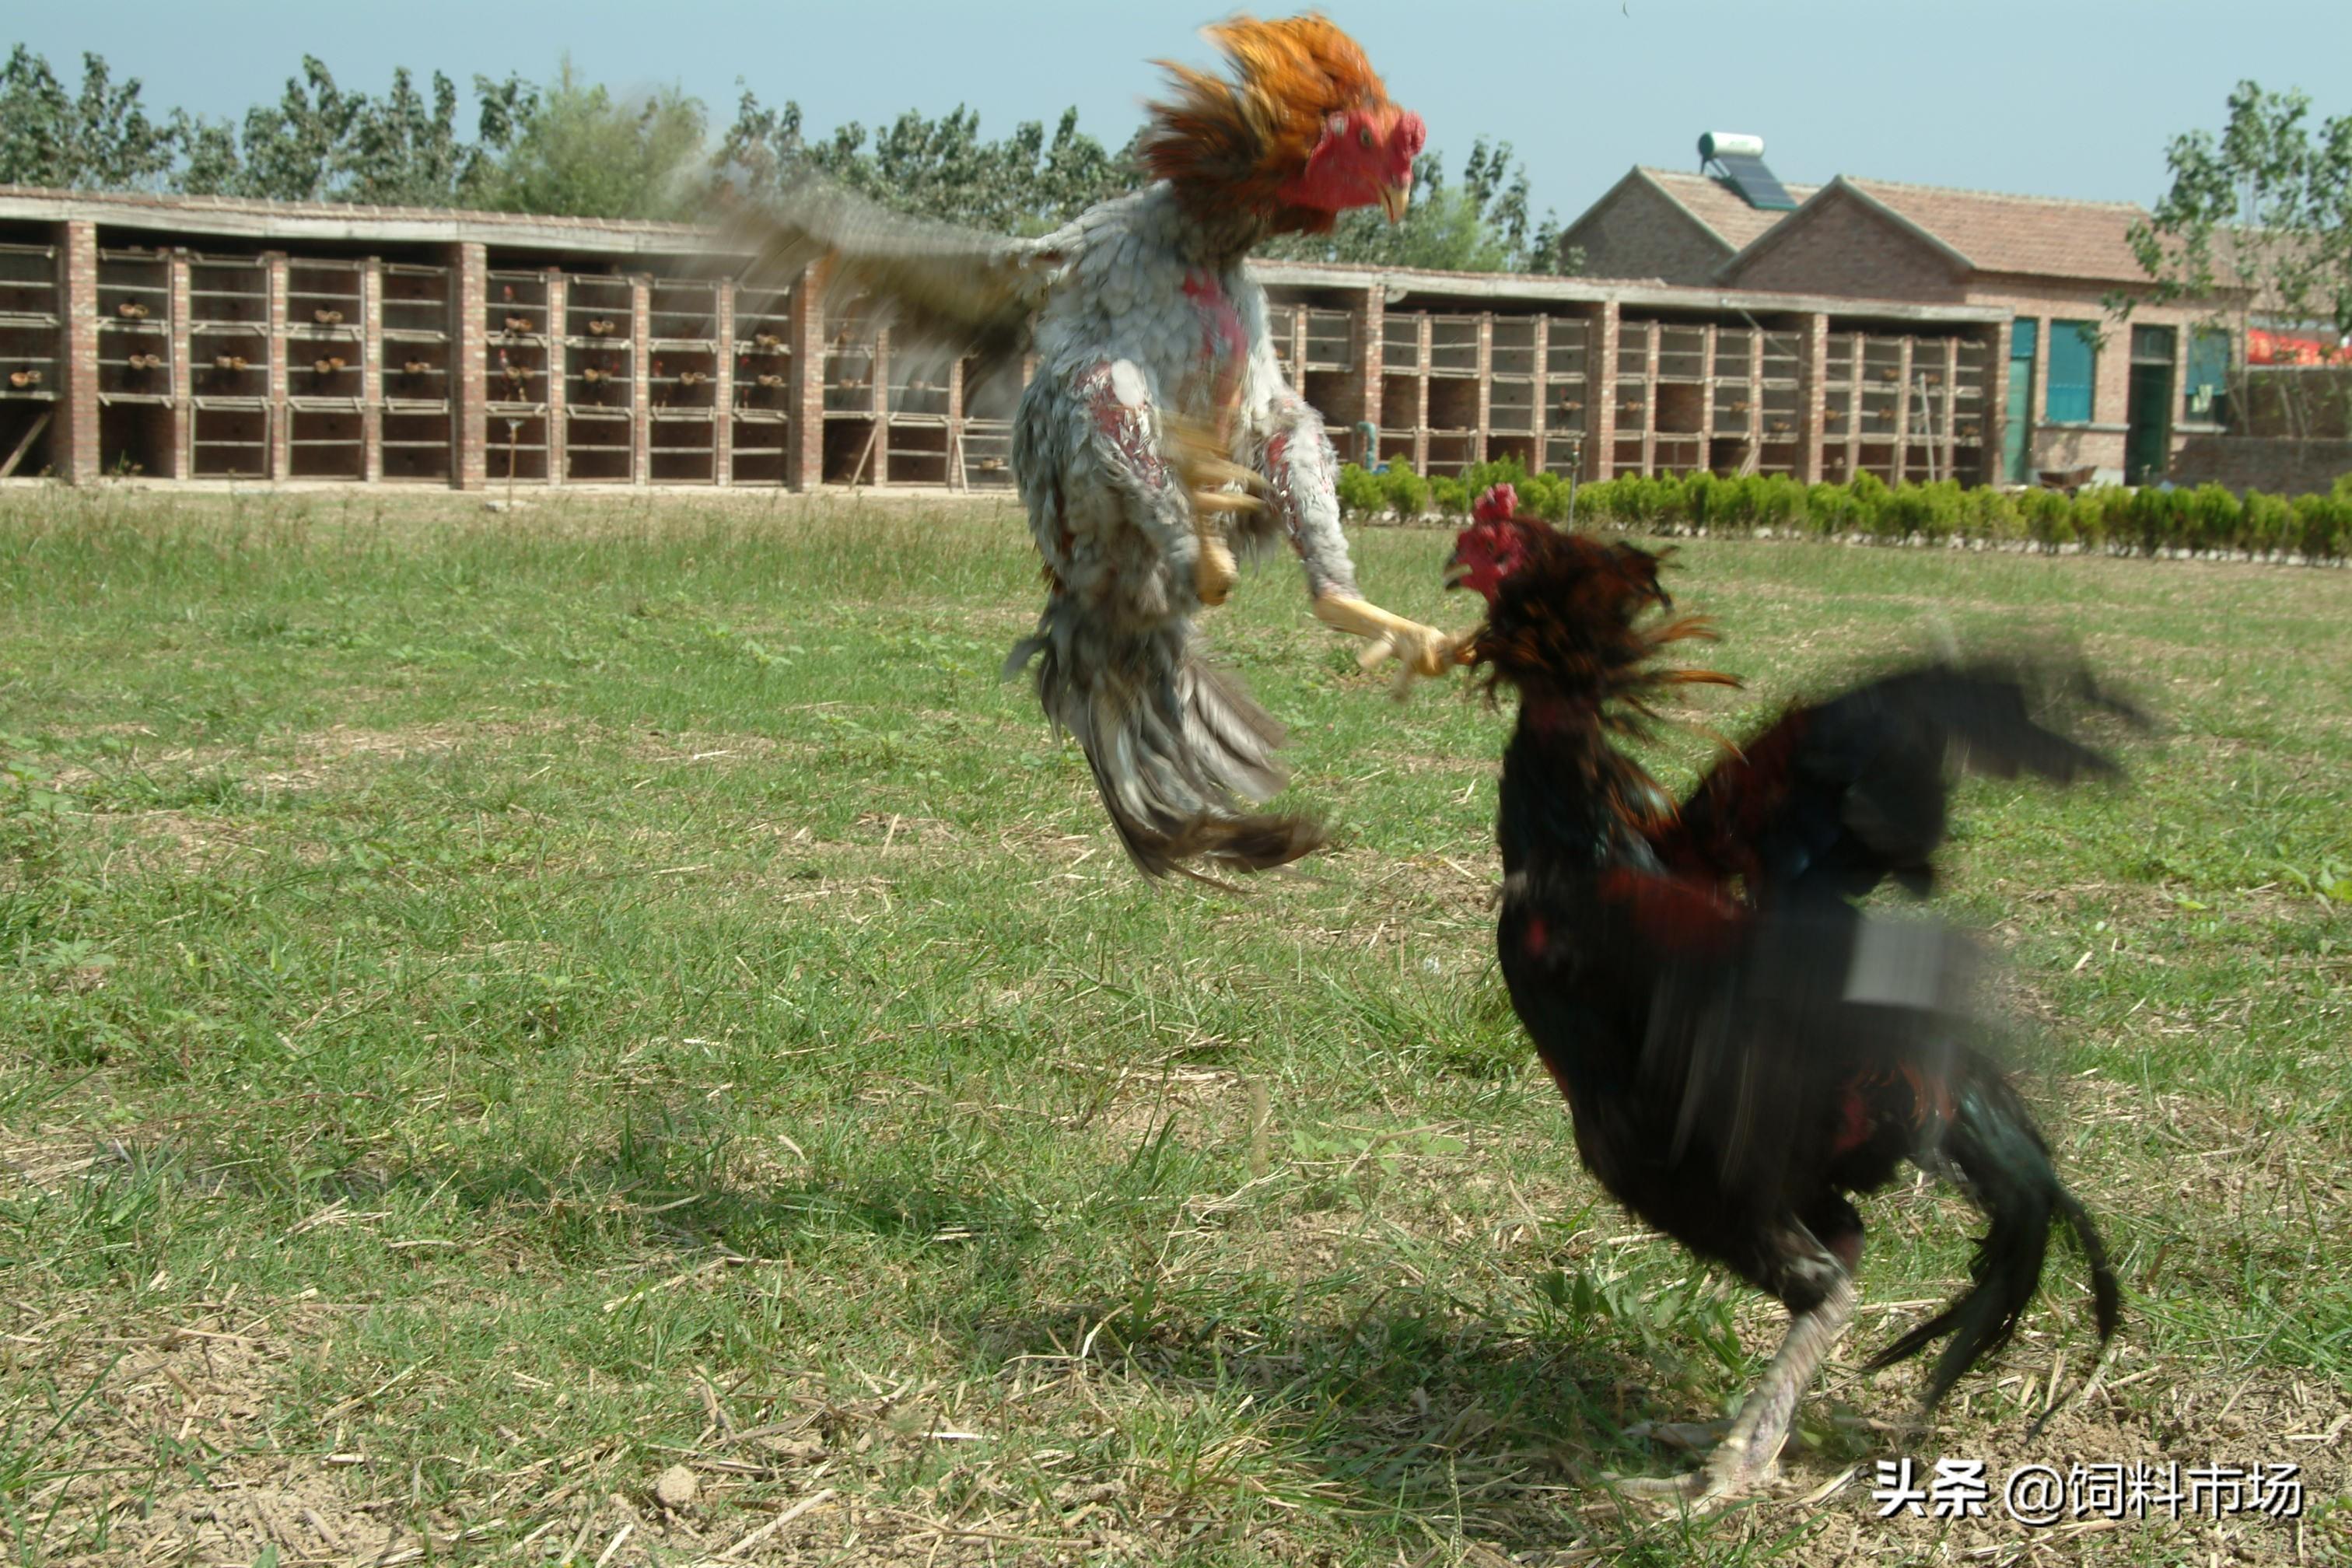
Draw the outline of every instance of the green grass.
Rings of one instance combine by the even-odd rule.
[[[1594,1191],[1490,969],[1493,780],[1506,719],[1452,687],[1397,705],[1307,613],[1287,563],[1249,579],[1211,635],[1294,731],[1295,800],[1333,818],[1342,847],[1244,896],[1142,885],[1111,842],[1079,761],[997,668],[1038,600],[1034,554],[1010,512],[887,505],[576,501],[494,517],[460,500],[225,501],[38,491],[0,509],[0,1546],[30,1562],[706,1561],[798,1506],[739,1561],[1353,1563],[2009,1561],[2321,1560],[2342,1549],[2352,1369],[2347,1038],[2352,1038],[2352,585],[2337,572],[1701,541],[1684,549],[1678,595],[1719,617],[1746,694],[1706,700],[1706,722],[1734,732],[1790,695],[1933,640],[2075,643],[2164,716],[2123,792],[1966,786],[1949,907],[1999,931],[2043,1042],[2030,1077],[2066,1171],[2106,1226],[2130,1290],[2128,1326],[2097,1390],[2033,1432],[2053,1377],[2077,1392],[2091,1362],[2080,1261],[2060,1250],[2029,1331],[1920,1436],[1900,1435],[1916,1373],[1856,1374],[1863,1354],[1965,1279],[1969,1211],[1928,1187],[1873,1200],[1864,1323],[1808,1410],[1799,1492],[1862,1470],[1833,1495],[1687,1525],[1613,1504],[1598,1474],[1674,1464],[1623,1428],[1718,1413],[1778,1334],[1765,1304],[1634,1228]],[[1898,1452],[1990,1459],[2302,1461],[2316,1518],[2074,1534],[1873,1519],[1870,1462]],[[1437,589],[1442,534],[1375,531],[1357,542],[1366,587],[1393,609],[1461,625]],[[677,1463],[701,1490],[673,1514],[650,1489]]]

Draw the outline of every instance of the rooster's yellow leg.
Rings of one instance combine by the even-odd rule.
[[[1338,630],[1371,639],[1359,658],[1360,666],[1368,670],[1393,653],[1402,660],[1405,674],[1435,677],[1450,664],[1459,662],[1462,639],[1428,626],[1399,616],[1362,599],[1328,594],[1314,600],[1315,616]]]
[[[1195,589],[1202,604],[1214,606],[1224,603],[1238,578],[1237,561],[1221,531],[1210,519],[1210,508],[1196,505],[1196,529],[1199,549],[1194,566]],[[1207,500],[1209,497],[1196,497],[1196,503]]]

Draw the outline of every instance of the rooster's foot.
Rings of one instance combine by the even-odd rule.
[[[1677,1504],[1692,1513],[1706,1513],[1767,1490],[1779,1478],[1778,1456],[1784,1432],[1753,1432],[1744,1435],[1735,1430],[1716,1447],[1699,1469],[1674,1478],[1649,1478],[1604,1475],[1604,1480],[1623,1495]],[[1658,1424],[1644,1434],[1654,1439],[1699,1447],[1724,1425],[1717,1424]]]
[[[1433,677],[1461,660],[1464,639],[1395,615],[1361,599],[1327,594],[1314,600],[1315,616],[1334,628],[1370,639],[1358,659],[1360,668],[1370,670],[1392,655],[1400,658],[1399,692],[1416,676]]]
[[[1654,1443],[1685,1452],[1706,1451],[1722,1441],[1732,1428],[1729,1418],[1710,1422],[1639,1422],[1626,1428],[1624,1434],[1629,1438]]]
[[[1794,1316],[1790,1331],[1757,1388],[1746,1398],[1727,1434],[1697,1471],[1675,1479],[1607,1478],[1623,1494],[1674,1501],[1693,1513],[1707,1512],[1759,1492],[1777,1479],[1779,1457],[1798,1404],[1829,1351],[1848,1328],[1859,1302],[1850,1279],[1839,1271],[1820,1302]]]
[[[1231,550],[1220,537],[1204,531],[1200,537],[1200,549],[1194,565],[1194,586],[1202,604],[1212,606],[1224,604],[1238,578],[1237,563]]]

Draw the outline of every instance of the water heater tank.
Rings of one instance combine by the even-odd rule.
[[[1727,156],[1743,156],[1761,159],[1766,145],[1760,136],[1744,133],[1716,132],[1703,134],[1698,141],[1698,153],[1703,163]]]

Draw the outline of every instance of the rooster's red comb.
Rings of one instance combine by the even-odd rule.
[[[1515,487],[1507,481],[1491,486],[1478,497],[1473,507],[1473,519],[1478,522],[1515,521],[1517,499]]]

